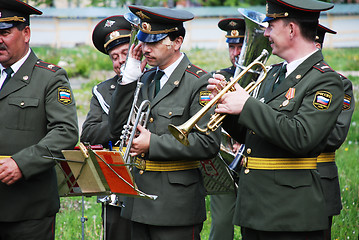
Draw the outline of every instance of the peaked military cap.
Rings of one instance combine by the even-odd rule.
[[[194,18],[193,14],[187,11],[183,10],[172,9],[161,7],[154,7],[136,6],[132,5],[134,6],[129,6],[130,11],[140,18],[141,22],[139,28],[140,29],[137,36],[140,41],[145,42],[157,42],[165,38],[168,34],[168,33],[177,31],[183,27],[183,22],[190,20]]]
[[[108,54],[108,51],[117,46],[124,43],[128,43],[130,40],[131,28],[131,24],[121,15],[117,15],[115,16],[111,16],[100,21],[95,27],[93,31],[92,38],[93,43],[96,48],[104,54]]]
[[[336,34],[337,32],[326,27],[320,24],[318,24],[317,33],[317,35],[315,41],[321,44],[323,44],[325,35],[327,33]]]
[[[267,22],[273,20],[277,18],[294,18],[299,19],[303,21],[313,22],[318,21],[319,17],[321,11],[325,11],[330,9],[334,7],[334,4],[315,0],[267,0],[266,9],[266,17],[262,22]]]
[[[19,0],[0,0],[0,29],[6,29],[11,28],[15,26],[20,23],[25,23],[29,26],[30,22],[29,16],[33,14],[40,15],[42,14],[42,12],[35,8]]]
[[[227,18],[219,21],[218,26],[220,29],[227,32],[226,39],[227,37],[226,42],[229,43],[243,43],[245,32],[245,23],[244,18]]]

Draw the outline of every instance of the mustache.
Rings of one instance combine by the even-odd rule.
[[[7,46],[3,43],[0,43],[0,50],[7,50]]]

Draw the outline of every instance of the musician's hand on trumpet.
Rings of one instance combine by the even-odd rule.
[[[151,132],[142,126],[141,125],[137,125],[138,134],[133,140],[131,146],[130,152],[130,156],[133,157],[139,155],[143,153],[147,153],[149,150],[150,142]]]
[[[245,103],[250,96],[238,83],[234,84],[235,91],[229,91],[224,94],[219,100],[216,107],[215,111],[216,113],[237,115],[241,113]],[[212,92],[211,98],[217,95],[218,92],[222,90],[223,86],[223,81],[225,81],[223,75],[219,74],[214,74],[213,77],[208,80],[209,86],[208,84],[207,89]]]

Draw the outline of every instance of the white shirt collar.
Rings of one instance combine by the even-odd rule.
[[[169,78],[173,72],[177,67],[182,60],[184,56],[184,55],[181,51],[181,56],[173,63],[165,69],[162,70],[165,73],[162,77],[160,81],[161,85],[161,89],[162,88]],[[160,70],[158,67],[157,66],[157,70]]]
[[[313,54],[319,50],[320,49],[316,49],[316,50],[309,54],[299,59],[295,60],[290,63],[287,63],[286,61],[283,63],[287,65],[287,68],[286,77],[290,75],[297,67]]]
[[[9,67],[11,67],[13,71],[12,77],[15,73],[16,73],[26,60],[30,54],[30,47],[27,52],[24,57],[23,57],[18,61]],[[5,68],[2,65],[1,63],[0,65],[1,70],[2,72]]]

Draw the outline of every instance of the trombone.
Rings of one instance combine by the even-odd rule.
[[[251,82],[243,89],[248,93],[252,92],[265,78],[267,74],[267,70],[263,62],[266,62],[269,56],[269,52],[265,49],[263,49],[261,54],[240,73],[234,78],[210,101],[199,111],[183,124],[179,126],[169,125],[168,128],[171,133],[178,141],[187,146],[189,145],[188,134],[194,126],[198,131],[208,134],[212,131],[214,131],[221,125],[223,120],[226,115],[216,113],[211,116],[210,120],[207,125],[207,127],[203,129],[198,126],[197,123],[220,99],[225,94],[229,91],[233,91],[235,83],[236,83],[248,72],[254,67],[259,66],[263,71],[261,75],[256,82]]]

